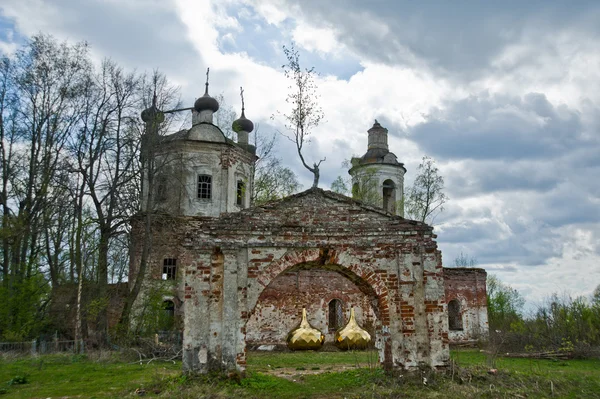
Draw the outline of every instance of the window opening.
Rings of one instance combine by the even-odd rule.
[[[158,316],[158,323],[157,327],[159,331],[158,332],[158,337],[161,341],[169,338],[169,334],[167,332],[170,330],[172,330],[175,324],[175,303],[171,300],[165,300],[162,304],[162,312]]]
[[[162,175],[159,175],[157,185],[157,193],[156,197],[157,201],[165,201],[167,198],[167,180],[166,176]]]
[[[165,259],[164,259],[162,276],[162,280],[175,280],[176,278],[176,267],[177,269],[176,263],[176,259],[171,258],[167,258]]]
[[[393,181],[389,179],[383,182],[383,190],[382,194],[383,198],[383,209],[388,212],[395,214],[395,200],[396,202],[395,195],[396,197],[395,190],[395,185]]]
[[[169,300],[165,300],[163,303],[163,307],[165,311],[165,315],[169,318],[173,318],[175,313],[175,306],[173,301]]]
[[[198,178],[198,190],[197,195],[198,199],[211,199],[212,177],[209,175],[199,175]]]
[[[460,304],[458,300],[454,299],[448,303],[448,312],[449,330],[463,330],[462,322],[462,318],[460,310]]]
[[[237,182],[237,205],[241,207],[244,207],[245,188],[245,184],[243,181],[239,180]]]
[[[335,331],[344,326],[344,318],[342,301],[338,299],[334,299],[330,301],[328,306],[329,328],[330,331]]]

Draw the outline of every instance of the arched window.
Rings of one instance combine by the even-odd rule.
[[[167,199],[168,195],[168,183],[167,178],[164,174],[160,174],[157,178],[156,199],[158,201],[164,201]]]
[[[198,175],[197,196],[198,199],[211,199],[212,195],[212,177],[209,175]]]
[[[174,317],[175,311],[175,306],[173,301],[169,300],[165,300],[163,303],[163,307],[165,311],[166,316],[172,318]]]
[[[329,330],[334,331],[344,326],[344,321],[343,308],[342,301],[338,299],[334,299],[329,302],[328,308]]]
[[[241,180],[237,180],[236,200],[236,204],[241,207],[243,208],[244,206],[245,200],[244,202],[246,190],[245,183],[245,182]]]
[[[162,310],[159,315],[158,322],[158,330],[161,331],[170,330],[174,327],[175,323],[175,303],[171,300],[165,300],[162,304]]]
[[[388,179],[383,182],[383,188],[382,192],[383,200],[383,209],[388,212],[395,214],[396,190],[395,184],[392,180]]]
[[[463,330],[462,321],[462,317],[461,313],[460,304],[458,300],[454,299],[448,303],[448,312],[449,330]]]

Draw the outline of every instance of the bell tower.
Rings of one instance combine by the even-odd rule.
[[[404,215],[403,202],[404,189],[403,184],[406,170],[403,164],[397,160],[397,156],[388,150],[388,130],[381,126],[377,120],[368,131],[368,146],[367,151],[361,158],[351,158],[352,166],[348,172],[352,177],[352,197],[372,205],[380,207],[392,214]]]
[[[238,134],[238,142],[228,139],[219,127],[213,123],[213,114],[219,110],[219,102],[209,95],[208,69],[204,95],[196,100],[193,107],[164,111],[159,111],[154,101],[152,107],[142,113],[142,118],[146,123],[146,130],[142,153],[143,159],[151,169],[145,168],[143,200],[143,210],[152,210],[176,216],[200,216],[217,217],[226,212],[236,212],[250,206],[251,195],[253,184],[253,166],[257,159],[254,146],[248,144],[248,135],[253,131],[253,122],[246,118],[242,96],[242,113],[240,118],[234,122],[234,129]],[[192,127],[167,135],[159,134],[159,125],[165,118],[165,114],[192,110]]]

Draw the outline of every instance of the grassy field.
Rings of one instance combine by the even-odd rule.
[[[376,354],[369,352],[344,353],[340,352],[249,353],[247,378],[241,379],[236,376],[224,377],[215,375],[190,377],[181,375],[181,362],[140,364],[128,362],[109,354],[102,356],[78,356],[60,355],[14,360],[0,359],[0,398],[104,398],[137,397],[144,392],[144,397],[177,398],[452,398],[600,398],[600,359],[559,361],[500,358],[495,360],[496,374],[489,374],[489,359],[477,350],[452,352],[453,364],[445,373],[426,371],[388,375],[375,365]]]

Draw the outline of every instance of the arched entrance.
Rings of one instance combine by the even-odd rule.
[[[331,282],[332,275],[340,276],[342,280],[346,280],[346,287],[353,286],[357,295],[351,296],[346,295],[348,308],[343,310],[349,314],[349,305],[359,306],[359,321],[372,333],[381,363],[385,366],[392,364],[389,336],[388,292],[383,281],[368,266],[349,263],[344,265],[344,254],[333,249],[308,249],[310,250],[291,251],[264,269],[257,281],[260,287],[255,294],[256,298],[251,300],[252,307],[245,327],[246,339],[250,338],[252,343],[258,335],[253,329],[260,325],[259,321],[264,317],[277,317],[285,314],[290,320],[276,320],[271,324],[272,330],[265,335],[276,339],[280,345],[283,338],[297,321],[303,306],[313,310],[310,314],[313,321],[317,320],[315,327],[321,329],[331,341],[335,329],[329,332],[328,323],[329,318],[328,314],[330,302],[341,305],[342,301],[336,298],[336,292],[324,295],[321,302],[316,304],[306,302],[307,295],[285,302],[289,308],[284,310],[262,305],[276,302],[278,298],[272,298],[273,284],[293,283],[293,276],[311,273],[320,273]],[[291,318],[294,313],[297,318]]]
[[[375,323],[374,332],[378,358],[385,368],[412,369],[424,364],[434,367],[446,367],[449,358],[447,306],[445,300],[441,257],[431,227],[421,223],[400,218],[340,195],[317,189],[313,189],[271,204],[215,218],[197,218],[186,222],[180,234],[178,264],[184,265],[178,290],[183,302],[180,313],[184,316],[183,365],[185,371],[205,373],[214,370],[245,370],[248,320],[255,311],[259,298],[276,278],[284,273],[320,270],[337,274],[352,282],[365,297],[371,298]]]

